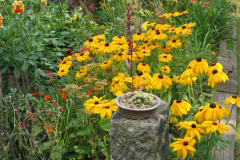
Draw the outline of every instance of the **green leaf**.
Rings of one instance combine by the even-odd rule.
[[[33,65],[35,65],[35,62],[31,60],[28,60],[28,64],[29,63]]]
[[[62,155],[61,152],[54,152],[51,154],[51,158],[54,160],[57,160],[62,159]]]
[[[239,131],[233,124],[229,123],[229,124],[236,132],[240,132]]]
[[[93,127],[92,123],[91,125],[88,125],[86,129],[81,131],[77,132],[76,136],[82,136],[91,135],[92,133]]]
[[[69,136],[69,138],[75,138],[77,136],[75,134],[71,133]]]
[[[39,56],[37,55],[32,55],[28,58],[34,60],[35,60],[39,58]]]
[[[17,92],[17,88],[12,88],[11,86],[10,90],[12,93],[16,93]]]
[[[22,70],[24,70],[24,71],[28,69],[29,65],[30,64],[26,62],[28,61],[24,60],[24,64],[22,66]]]
[[[20,77],[20,73],[22,71],[18,68],[16,68],[13,73],[15,73],[13,74],[17,77],[15,78],[18,78]]]
[[[79,125],[81,123],[79,119],[74,119],[74,120],[70,122],[67,126],[68,127],[72,127],[76,125]]]
[[[185,119],[183,120],[186,121],[194,121],[194,116],[191,115],[189,116]]]
[[[35,125],[34,128],[34,137],[36,137],[39,133],[43,131],[44,130],[39,127],[41,126]]]
[[[188,95],[183,95],[182,99],[189,102],[189,100],[187,96]]]
[[[2,74],[6,72],[8,70],[8,66],[6,66],[2,68]]]
[[[104,130],[110,132],[111,122],[111,120],[106,118],[102,119],[101,119],[99,123],[100,127]]]
[[[96,144],[101,148],[105,148],[105,146],[103,142],[98,138],[96,140]]]
[[[91,145],[77,145],[79,146],[74,146],[75,153],[76,152],[82,154],[89,154],[90,153],[92,149]]]

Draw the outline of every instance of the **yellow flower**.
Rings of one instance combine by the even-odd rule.
[[[79,79],[83,77],[83,76],[87,74],[87,71],[86,70],[82,70],[76,73],[76,77]]]
[[[167,47],[163,47],[162,50],[163,53],[166,53],[171,52],[171,49],[168,45]]]
[[[86,51],[82,53],[76,53],[75,55],[78,62],[81,62],[86,60],[89,59],[89,54],[91,54],[87,51]]]
[[[159,40],[159,41],[164,39],[167,38],[167,35],[163,33],[158,30],[157,30],[153,33],[152,33],[151,37],[152,35],[152,40]]]
[[[172,59],[172,55],[171,54],[167,54],[163,53],[164,54],[159,55],[159,61],[166,62],[170,62]]]
[[[217,54],[215,53],[217,52],[213,51],[212,50],[211,55],[215,56]]]
[[[111,119],[112,115],[112,111],[116,111],[118,108],[118,107],[115,103],[115,99],[111,100],[111,101],[101,105],[97,106],[97,107],[94,112],[94,113],[98,114],[99,113],[102,120],[107,114],[107,118],[110,119]]]
[[[203,106],[199,108],[197,113],[195,114],[194,119],[195,121],[196,119],[199,123],[203,123],[205,121],[204,114],[202,113],[204,113],[206,109],[204,111],[204,106]]]
[[[197,124],[195,121],[191,121],[189,122],[181,122],[177,124],[176,125],[180,127],[179,129],[185,128],[186,130],[185,138],[186,137],[191,137],[195,138],[196,135],[198,138],[199,143],[201,139],[201,135],[200,133],[201,131],[204,135],[205,134],[205,130],[203,129],[201,125]]]
[[[158,89],[156,90],[161,90],[162,86],[164,86],[167,90],[171,84],[172,86],[172,82],[171,78],[168,77],[164,75],[157,73],[152,77],[150,84],[152,87]]]
[[[164,72],[165,73],[170,73],[171,71],[171,69],[167,66],[163,66],[163,68],[162,66],[160,70]]]
[[[169,119],[169,123],[178,123],[178,119],[174,116],[175,117],[170,117]]]
[[[176,29],[175,28],[176,34],[180,34],[181,33],[186,36],[187,36],[192,33],[192,30],[189,28],[192,27],[196,24],[192,23],[188,24],[190,25],[186,24],[183,25],[183,26]]]
[[[134,79],[133,82],[133,86],[136,90],[137,89],[140,87],[143,82],[144,84],[144,86],[148,86],[150,82],[151,78],[151,77],[148,73],[138,72],[138,73]]]
[[[177,83],[181,82],[180,81],[179,82],[180,78],[181,77],[173,75],[172,81]]]
[[[194,75],[200,76],[198,75],[203,74],[203,72],[207,73],[208,69],[208,63],[203,59],[199,57],[200,58],[196,58],[198,59],[191,61],[193,62],[190,62],[187,68],[190,67],[191,67],[194,73]]]
[[[146,22],[140,26],[142,27],[140,28],[144,28],[142,29],[147,30],[147,27],[152,26],[153,26],[157,23],[156,22],[150,23],[151,22]]]
[[[88,99],[90,100],[85,101],[84,105],[85,107],[85,111],[90,112],[90,115],[95,111],[96,107],[102,105],[108,101],[109,100],[101,100],[104,96],[100,98],[98,98],[95,96],[93,96],[93,99]]]
[[[116,36],[111,39],[113,39],[113,43],[120,43],[124,44],[127,43],[126,37],[122,36]]]
[[[151,70],[149,65],[145,63],[139,63],[137,67],[137,71],[139,71],[145,73],[150,73]]]
[[[44,5],[47,5],[47,0],[41,0],[41,2],[44,2]]]
[[[175,148],[172,150],[173,152],[178,151],[177,153],[177,157],[181,157],[182,155],[182,160],[184,160],[187,156],[188,153],[190,153],[193,158],[193,152],[197,150],[194,149],[194,144],[196,141],[197,140],[193,139],[193,137],[185,137],[184,139],[178,138],[174,140],[178,140],[177,141],[170,144],[169,146]]]
[[[170,30],[168,29],[172,27],[168,24],[157,24],[155,27],[155,29],[161,31],[166,30]]]
[[[94,42],[95,41],[105,40],[105,35],[103,34],[99,35],[96,35],[92,38]]]
[[[194,82],[195,82],[197,78],[196,77],[190,78],[192,77],[187,77],[183,79],[180,78],[179,83],[183,85],[184,87],[186,84],[190,85]]]
[[[132,39],[133,37],[133,41],[137,41],[144,40],[145,37],[145,33],[136,33],[138,34],[133,34]]]
[[[112,62],[109,60],[104,62],[99,66],[103,69],[106,69],[110,67]]]
[[[78,17],[78,16],[79,15],[75,14],[72,16],[74,17],[74,21],[77,21]]]
[[[231,114],[231,112],[229,110],[222,106],[219,106],[221,117],[224,117],[224,115],[228,118]]]
[[[210,132],[213,133],[217,131],[218,129],[218,133],[221,135],[225,134],[224,133],[224,130],[229,131],[229,127],[227,125],[212,121],[206,121],[202,123],[201,126],[206,128],[206,134],[209,134]]]
[[[181,74],[180,78],[183,79],[185,79],[189,77],[191,78],[195,77],[194,73],[191,67],[189,67]]]
[[[126,60],[126,57],[121,53],[119,53],[115,55],[114,54],[113,59],[117,62],[118,62]]]
[[[171,48],[177,48],[181,46],[183,44],[179,41],[181,40],[176,40],[175,39],[167,41],[167,46],[169,46]]]
[[[210,77],[212,75],[212,71],[215,69],[219,70],[217,71],[222,71],[223,67],[220,63],[214,63],[209,67],[208,72],[208,76]]]
[[[224,82],[224,84],[226,80],[229,80],[227,75],[223,72],[221,71],[217,71],[219,70],[215,69],[212,71],[212,75],[209,77],[208,81],[208,85],[212,87],[213,88],[217,82],[218,83]]]
[[[230,103],[235,104],[236,103],[238,108],[240,108],[240,97],[237,96],[237,95],[233,95],[229,97],[225,100],[224,105],[227,105],[229,108],[229,105]]]
[[[191,106],[187,101],[183,100],[182,100],[178,99],[180,100],[175,100],[171,106],[170,110],[172,113],[172,115],[181,116],[181,118],[183,114],[186,115],[188,111],[190,111]]]
[[[57,72],[58,76],[66,76],[69,71],[69,69],[64,67],[59,68],[59,71]]]
[[[205,121],[208,120],[212,121],[216,121],[218,118],[219,120],[224,117],[223,116],[221,113],[221,111],[219,107],[219,104],[215,103],[210,103],[212,104],[204,106],[202,107],[203,111],[202,109],[201,114],[203,114]]]
[[[114,44],[110,44],[106,42],[105,41],[104,45],[101,45],[99,49],[100,52],[105,53],[112,53],[116,51],[116,46]]]

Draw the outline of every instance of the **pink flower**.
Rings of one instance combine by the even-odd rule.
[[[193,4],[197,3],[197,0],[192,0],[188,3],[195,3]]]
[[[208,7],[209,3],[209,0],[208,2],[204,2],[202,6],[203,7]]]
[[[26,123],[22,123],[21,126],[26,126]]]

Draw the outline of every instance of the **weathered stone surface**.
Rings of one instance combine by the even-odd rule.
[[[110,133],[111,143],[110,147],[111,157],[112,160],[169,160],[169,112],[170,106],[166,102],[162,101],[161,105],[158,108],[156,115],[152,117],[141,120],[135,120],[126,118],[122,116],[119,111],[116,111],[112,118],[111,125],[111,129]]]

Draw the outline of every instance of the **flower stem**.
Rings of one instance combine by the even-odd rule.
[[[212,144],[212,140],[214,135],[212,132],[210,142],[208,146],[207,152],[204,159],[205,160],[207,156],[209,151],[213,149],[211,149]]]
[[[212,98],[212,102],[214,102],[215,98],[215,96],[217,88],[217,84],[216,83],[214,90],[214,94]]]
[[[228,119],[226,123],[226,125],[227,125],[231,117],[232,113],[234,106],[234,104],[232,104],[231,113],[230,111],[231,114],[230,114]]]

